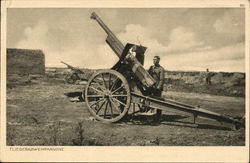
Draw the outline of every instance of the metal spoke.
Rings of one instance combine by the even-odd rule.
[[[123,95],[110,95],[110,97],[127,97],[129,95],[125,94],[121,94]]]
[[[110,100],[111,104],[112,103],[116,110],[120,112],[121,114],[121,111],[118,107],[114,102],[111,97]]]
[[[120,89],[124,87],[123,83],[121,86],[111,93],[112,94],[119,90]]]
[[[87,95],[87,97],[103,97],[103,95],[97,95],[99,94],[95,95]]]
[[[103,91],[107,89],[98,83],[94,83],[91,85],[96,86],[98,88],[99,88]],[[94,85],[94,84],[95,84],[96,85]]]
[[[100,107],[96,112],[96,116],[98,114],[102,107],[107,101],[106,99],[101,105]]]
[[[104,112],[104,119],[106,117],[107,107],[109,103],[107,99],[107,101],[106,106]]]
[[[103,100],[105,99],[103,98],[90,105],[90,107],[91,107],[96,104],[102,101]]]
[[[113,113],[113,109],[110,101],[109,102],[111,113],[111,118],[115,117],[114,116]]]
[[[102,82],[102,80],[97,78],[96,76],[93,80],[93,82],[98,84]],[[96,80],[98,81],[95,81]]]
[[[104,78],[104,74],[102,74],[102,77],[106,90],[107,88],[106,82]]]
[[[97,83],[95,86],[96,88],[100,88],[103,92],[106,88],[101,85]],[[93,86],[94,86],[94,85],[93,84]]]
[[[111,87],[110,91],[112,91],[113,87],[115,86],[116,82],[119,78],[117,76],[114,82]]]
[[[119,103],[125,106],[127,105],[115,98],[111,98],[113,99]]]
[[[111,74],[109,72],[109,74],[108,87],[109,90],[110,88],[110,84],[111,78]]]
[[[96,92],[100,92],[102,95],[103,92],[91,86],[88,87],[90,88],[96,91]]]

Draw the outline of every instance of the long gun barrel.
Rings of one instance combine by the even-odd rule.
[[[90,18],[96,20],[98,23],[103,29],[107,34],[108,35],[106,41],[108,44],[116,54],[119,58],[120,58],[124,48],[124,45],[122,43],[113,33],[104,23],[100,18],[94,11],[93,13],[92,13]]]
[[[60,62],[64,64],[69,68],[72,69],[74,69],[74,67],[62,61]]]
[[[64,64],[68,67],[68,68],[75,71],[76,72],[81,73],[85,73],[83,71],[78,68],[72,66],[62,61],[60,62]]]
[[[95,12],[93,12],[90,18],[96,20],[98,23],[108,35],[106,41],[111,48],[121,60],[124,53],[125,55],[128,51],[127,47],[131,47],[127,44],[125,47],[121,42],[113,33],[104,23],[100,18]],[[131,59],[130,66],[135,75],[139,80],[142,84],[142,85],[146,87],[145,89],[146,89],[153,86],[156,82],[150,75],[143,67],[142,64],[144,63],[141,64],[136,57],[132,57],[134,58],[129,58]],[[143,61],[144,59],[144,54],[145,50],[143,53]]]

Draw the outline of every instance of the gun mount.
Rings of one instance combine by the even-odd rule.
[[[83,94],[85,97],[86,104],[91,114],[97,119],[104,122],[117,122],[127,115],[131,104],[133,108],[132,114],[140,112],[146,109],[155,109],[176,111],[180,111],[191,114],[194,118],[194,124],[195,120],[198,116],[218,121],[233,124],[234,128],[244,127],[246,122],[242,119],[240,120],[227,116],[222,115],[199,107],[197,107],[171,100],[171,99],[148,96],[147,92],[150,88],[154,87],[155,81],[143,67],[144,57],[144,52],[146,51],[146,47],[128,43],[124,46],[118,38],[114,34],[104,23],[97,14],[93,12],[90,17],[98,22],[98,23],[107,34],[106,42],[120,59],[111,70],[101,70],[95,73],[88,81]],[[139,88],[138,92],[133,88]]]
[[[83,74],[85,73],[80,69],[72,66],[62,61],[60,62],[64,64],[70,69],[71,69],[72,72],[66,75],[65,80],[67,83],[71,84],[75,84],[77,80],[87,80],[85,79],[80,77],[82,73]]]

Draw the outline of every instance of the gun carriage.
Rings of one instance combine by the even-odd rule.
[[[83,75],[81,74],[85,74],[85,72],[80,69],[76,67],[74,67],[62,61],[60,62],[64,64],[72,71],[65,76],[65,81],[70,84],[75,84],[77,80],[87,80],[81,76]]]
[[[194,124],[197,117],[203,117],[231,124],[237,128],[245,126],[244,122],[234,118],[226,116],[198,107],[193,106],[168,99],[150,96],[150,90],[153,89],[156,82],[143,67],[144,59],[144,54],[147,48],[142,46],[128,43],[124,46],[121,42],[104,23],[97,14],[93,12],[90,18],[96,20],[97,22],[107,34],[106,42],[120,59],[111,69],[105,70],[101,70],[92,75],[87,84],[83,93],[87,107],[92,115],[97,119],[104,122],[117,122],[127,115],[132,106],[132,114],[145,110],[151,109],[172,110],[184,112],[193,115],[194,119]]]

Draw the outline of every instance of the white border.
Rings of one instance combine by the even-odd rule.
[[[191,162],[195,161],[200,162],[248,162],[249,158],[248,154],[249,150],[249,99],[249,71],[249,5],[249,1],[228,1],[230,0],[216,1],[207,0],[199,1],[193,1],[189,0],[185,1],[141,0],[129,0],[125,1],[119,0],[102,0],[98,1],[96,0],[88,1],[90,0],[75,1],[77,0],[67,1],[62,0],[54,1],[44,1],[32,0],[28,1],[22,0],[13,0],[9,1],[1,1],[1,80],[1,161],[14,161],[16,162],[23,161],[27,162],[32,161],[48,161],[50,162],[55,161],[59,162],[64,161],[68,162],[73,161],[78,162],[82,161],[91,162],[100,162],[119,161],[126,162],[130,161],[137,162],[165,162],[163,161],[178,162],[182,161]],[[38,152],[16,152],[10,151],[10,147],[6,147],[6,124],[6,75],[6,8],[129,8],[203,8],[240,7],[240,3],[244,5],[246,10],[245,18],[246,26],[246,52],[245,56],[246,60],[246,135],[246,146],[234,147],[167,147],[89,147],[73,147],[63,146],[65,152],[46,152],[42,151]]]

